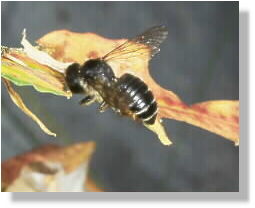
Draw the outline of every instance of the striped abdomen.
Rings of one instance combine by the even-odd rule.
[[[116,102],[115,105],[121,112],[122,113],[127,110],[132,113],[135,117],[136,119],[141,120],[145,123],[148,124],[153,124],[155,121],[157,114],[157,104],[151,91],[149,90],[147,85],[141,80],[137,77],[134,76],[130,74],[123,74],[125,75],[121,76],[116,84],[118,86],[115,86],[119,92],[117,104]]]

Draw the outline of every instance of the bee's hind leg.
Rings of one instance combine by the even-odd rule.
[[[89,96],[87,96],[80,101],[79,104],[82,105],[87,106],[91,104],[95,101],[95,96],[87,95]]]
[[[104,101],[100,104],[99,108],[99,112],[103,112],[110,106]]]

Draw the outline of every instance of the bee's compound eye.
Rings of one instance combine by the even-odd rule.
[[[74,63],[67,68],[65,72],[65,80],[68,86],[72,92],[73,93],[82,93],[84,92],[83,85],[81,85],[82,81],[81,77],[80,76],[80,65],[78,63]]]
[[[80,66],[78,63],[72,63],[74,64],[69,65],[67,69],[65,71],[65,76],[70,76],[68,77],[73,76],[77,76],[78,72],[79,72]]]

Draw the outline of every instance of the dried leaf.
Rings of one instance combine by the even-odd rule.
[[[238,144],[239,142],[239,108],[238,110],[239,102],[237,101],[210,101],[189,106],[187,105],[174,93],[161,87],[152,78],[149,73],[148,60],[142,60],[138,59],[131,62],[127,61],[115,62],[109,62],[115,73],[118,77],[125,73],[130,73],[139,77],[145,81],[153,92],[159,104],[159,118],[168,118],[186,122],[205,129],[222,136]],[[57,60],[65,62],[77,62],[82,64],[87,60],[93,58],[102,57],[117,46],[125,41],[124,39],[120,40],[115,40],[107,39],[92,33],[76,33],[65,30],[54,31],[42,37],[38,42],[40,45],[51,50],[50,54]],[[159,131],[155,127],[154,131]]]
[[[28,116],[37,123],[44,132],[49,135],[57,137],[56,136],[56,134],[52,132],[41,122],[39,118],[30,111],[24,103],[20,96],[19,95],[13,88],[8,80],[4,79],[3,78],[6,87],[11,98],[14,103]]]
[[[92,142],[88,142],[84,143],[80,143],[65,147],[61,147],[54,145],[47,145],[10,159],[2,163],[2,187],[6,191],[27,191],[38,192],[45,191],[43,192],[62,191],[70,192],[85,191],[101,191],[92,180],[87,178],[88,165],[95,148],[95,144]]]
[[[168,107],[167,99],[162,99],[160,103],[161,109],[160,116],[186,122],[196,126],[200,127],[217,134],[222,136],[232,141],[237,145],[239,145],[239,102],[237,101],[226,100],[210,101],[199,103],[189,106],[176,106]]]

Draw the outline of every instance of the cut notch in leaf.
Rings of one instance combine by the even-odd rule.
[[[145,60],[140,60],[130,63],[129,61],[115,62],[109,62],[115,74],[119,77],[125,73],[130,73],[142,79],[150,88],[153,92],[158,102],[159,108],[159,118],[165,118],[174,119],[179,121],[183,121],[196,126],[207,130],[222,136],[238,144],[239,142],[239,101],[224,100],[224,102],[220,101],[213,101],[203,102],[202,105],[196,104],[190,106],[184,103],[174,92],[164,89],[154,81],[149,72],[148,60],[144,59]],[[108,39],[92,33],[77,33],[65,30],[58,31],[54,31],[47,34],[38,40],[38,43],[45,48],[49,47],[52,51],[51,55],[59,61],[84,63],[87,60],[93,58],[102,57],[106,54],[125,41],[126,40],[118,40]],[[216,110],[219,105],[226,110],[224,111]],[[217,108],[213,108],[214,105]]]

